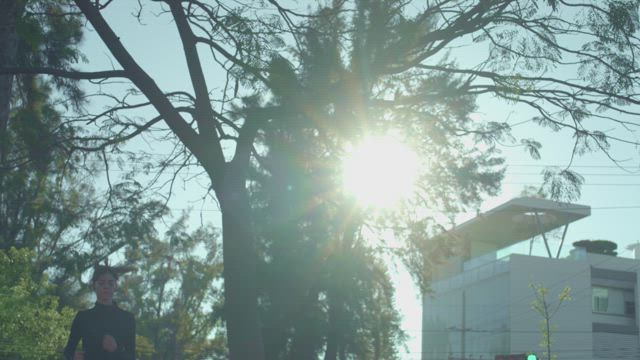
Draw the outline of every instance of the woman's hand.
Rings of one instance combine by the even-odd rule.
[[[85,360],[84,353],[84,351],[75,351],[74,354],[73,360]]]
[[[103,349],[108,352],[115,352],[117,349],[117,343],[114,337],[108,334],[105,334],[103,338],[102,345]]]

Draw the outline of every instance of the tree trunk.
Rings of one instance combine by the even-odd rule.
[[[342,302],[337,295],[338,294],[329,292],[328,295],[329,299],[328,320],[328,329],[326,349],[324,360],[336,360],[341,336],[340,335],[341,331],[340,330],[341,312]]]
[[[347,285],[344,281],[343,274],[337,272],[333,274],[333,287],[328,290],[327,295],[329,304],[328,315],[328,324],[327,345],[324,360],[336,360],[338,356],[338,351],[344,351],[344,347],[345,303]],[[357,236],[359,226],[362,222],[362,215],[351,208],[345,208],[344,222],[343,227],[342,240],[340,252],[341,262],[347,260]]]
[[[317,351],[319,347],[320,337],[317,331],[314,327],[313,312],[313,307],[317,305],[318,299],[318,290],[313,289],[307,296],[301,297],[301,300],[304,304],[300,311],[296,314],[294,335],[292,340],[291,351],[288,357],[289,360],[308,359],[312,359],[317,358]]]
[[[225,296],[224,311],[226,322],[230,360],[264,360],[264,348],[259,317],[257,295],[257,272],[255,240],[255,236],[250,218],[250,211],[249,200],[243,176],[234,175],[232,169],[228,169],[217,193],[222,213],[224,274],[224,288]]]
[[[17,34],[17,20],[24,8],[24,4],[18,0],[0,0],[0,68],[3,68],[15,66],[18,39]],[[12,87],[14,75],[0,75],[0,140],[5,136],[8,124],[11,96]],[[0,160],[6,156],[4,149],[0,149]],[[6,144],[6,141],[1,142]]]
[[[0,68],[14,66],[17,52],[17,37],[16,24],[19,12],[18,0],[0,0]],[[10,145],[8,139],[8,127],[13,81],[13,75],[0,75],[0,188],[6,188],[6,181],[5,177],[8,172],[6,161],[10,150]],[[4,193],[0,191],[0,239],[5,240],[0,243],[0,249],[7,247],[11,242],[8,234],[9,228],[7,220],[9,216],[7,210],[10,205]]]

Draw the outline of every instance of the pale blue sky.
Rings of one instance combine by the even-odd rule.
[[[593,154],[574,160],[572,168],[585,176],[581,199],[575,202],[593,207],[591,216],[570,225],[564,250],[569,250],[571,242],[582,239],[607,239],[617,242],[622,256],[631,256],[623,250],[629,244],[640,241],[640,232],[636,223],[640,217],[640,180],[638,151],[632,147],[613,143],[612,154],[621,159],[629,159],[626,169],[637,172],[626,172],[618,168],[602,154]],[[124,2],[116,1],[110,7],[108,19],[126,47],[132,52],[135,58],[142,59],[141,64],[163,88],[171,90],[190,89],[181,49],[178,44],[174,25],[165,16],[158,20],[148,16],[142,19],[150,25],[140,26],[128,15],[134,11],[135,2]],[[563,167],[569,163],[572,141],[567,133],[553,134],[528,122],[514,127],[515,136],[534,137],[543,143],[542,159],[536,162],[526,155],[522,148],[503,148],[508,167],[501,194],[485,201],[481,210],[486,211],[519,195],[525,185],[535,185],[541,182],[541,170],[548,165]],[[404,327],[413,340],[408,343],[409,349],[405,359],[420,359],[420,304],[415,287],[411,285],[406,275],[399,275],[396,281],[399,291],[398,303],[404,311],[405,317]],[[219,215],[212,201],[201,204],[202,191],[207,184],[206,180],[199,181],[203,188],[187,183],[181,183],[171,205],[177,209],[194,208],[192,220],[219,223]],[[513,124],[529,119],[528,111],[483,97],[479,102],[478,119],[507,120]],[[92,63],[83,66],[96,70],[105,70],[111,68],[110,55],[95,35],[89,32],[84,43],[84,51]],[[218,72],[212,71],[207,74],[210,87],[222,87],[223,81]],[[162,151],[162,145],[153,144],[157,151]],[[460,221],[475,214],[461,215]],[[537,249],[543,250],[542,243],[537,243]]]

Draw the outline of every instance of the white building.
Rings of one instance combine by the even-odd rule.
[[[590,207],[530,198],[519,198],[510,201],[451,230],[450,234],[459,237],[464,245],[464,254],[438,269],[432,287],[432,293],[423,296],[423,315],[422,360],[477,359],[492,360],[501,355],[535,353],[542,359],[544,351],[540,346],[542,335],[540,328],[543,317],[533,310],[531,305],[535,298],[531,284],[540,284],[549,289],[548,299],[552,308],[557,305],[558,294],[566,287],[570,287],[571,300],[564,302],[551,319],[551,353],[557,355],[558,360],[589,360],[640,359],[640,349],[638,327],[638,296],[640,260],[586,253],[583,249],[574,249],[567,258],[558,258],[561,249],[551,249],[547,241],[550,231],[555,230],[564,239],[569,223],[590,215]],[[502,248],[541,235],[545,242],[547,257],[513,254],[500,255]]]

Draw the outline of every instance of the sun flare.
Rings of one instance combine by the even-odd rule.
[[[343,186],[346,193],[354,197],[361,206],[378,209],[392,209],[413,193],[418,175],[418,159],[414,151],[397,139],[390,136],[371,137],[349,149],[342,165]]]

